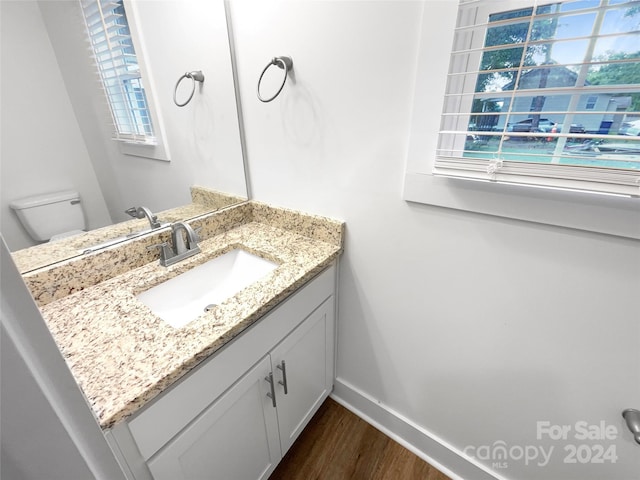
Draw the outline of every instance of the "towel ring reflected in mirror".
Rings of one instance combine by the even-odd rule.
[[[192,99],[196,89],[196,81],[202,84],[204,81],[204,76],[202,71],[194,71],[190,72],[187,72],[180,77],[176,83],[174,90],[173,96],[173,100],[175,104],[179,107],[183,107],[187,105]],[[191,79],[192,83],[192,87],[191,92],[189,96],[185,102],[181,103],[177,101],[177,91],[180,84],[185,78]]]

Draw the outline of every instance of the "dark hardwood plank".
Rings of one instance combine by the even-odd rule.
[[[321,407],[271,476],[269,480],[450,480],[449,478],[409,451],[331,399],[327,399]]]

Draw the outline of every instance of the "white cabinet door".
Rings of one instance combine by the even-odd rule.
[[[333,354],[334,304],[332,296],[319,307],[279,345],[271,353],[273,375],[276,381],[276,392],[280,440],[283,456],[290,447],[330,392],[333,380]],[[285,376],[287,391],[285,395]]]
[[[147,462],[155,480],[242,480],[267,479],[281,458],[281,451],[278,437],[277,414],[270,398],[266,394],[271,390],[265,378],[271,371],[270,357],[266,356],[214,403],[210,406],[156,455]]]

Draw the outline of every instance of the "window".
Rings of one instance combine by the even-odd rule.
[[[123,0],[80,0],[92,49],[105,93],[108,100],[114,127],[114,138],[120,141],[151,145],[157,144],[146,94],[124,7]]]
[[[636,122],[640,119],[640,2],[620,0],[576,0],[557,3],[472,0],[460,4],[434,169],[435,175],[632,196],[640,196],[640,136],[634,135]]]

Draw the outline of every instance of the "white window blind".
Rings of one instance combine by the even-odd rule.
[[[610,0],[576,0],[552,3],[540,1],[472,0],[461,2],[451,58],[434,174],[480,180],[560,188],[640,197],[640,66],[640,1]]]
[[[145,91],[122,0],[80,0],[93,53],[105,93],[108,100],[114,127],[114,138],[121,141],[154,145],[156,141]]]

